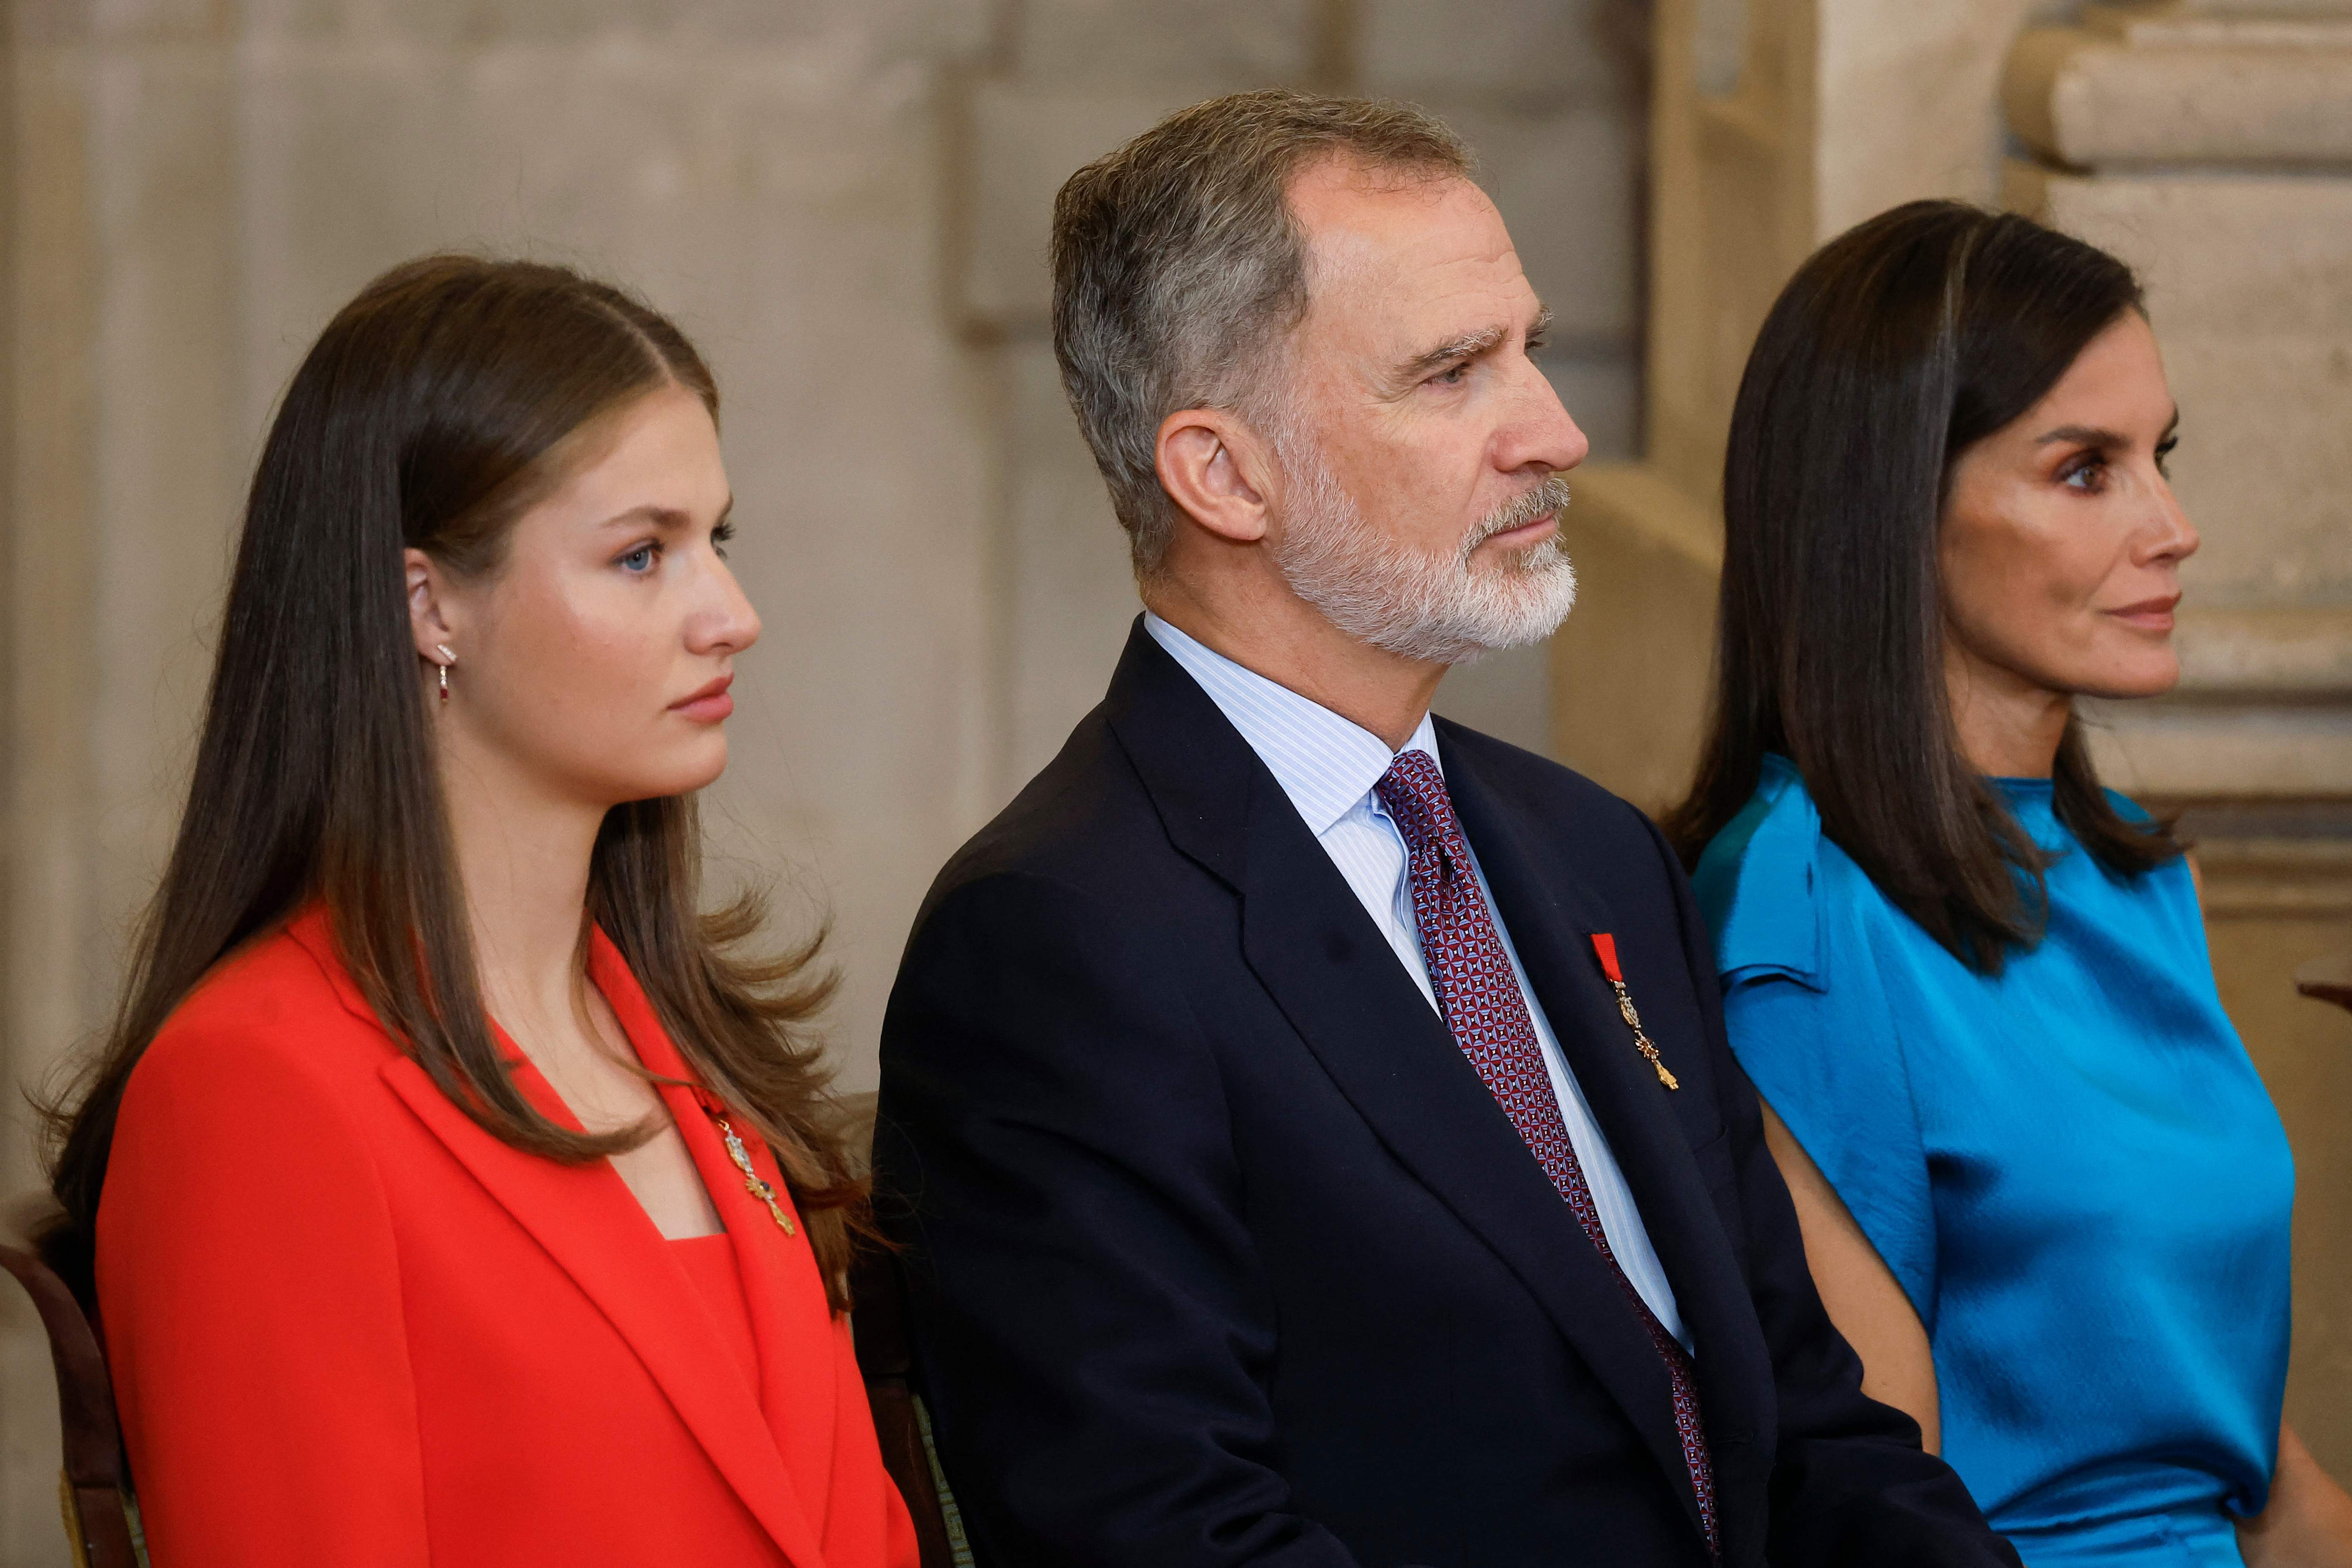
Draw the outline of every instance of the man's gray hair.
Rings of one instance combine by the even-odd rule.
[[[1162,566],[1176,513],[1156,474],[1157,430],[1170,414],[1189,407],[1223,407],[1260,422],[1277,415],[1266,387],[1251,385],[1307,311],[1306,242],[1284,197],[1292,178],[1315,160],[1337,154],[1375,170],[1418,177],[1468,177],[1472,160],[1458,137],[1439,121],[1407,104],[1270,90],[1228,95],[1182,110],[1071,176],[1056,196],[1051,240],[1055,348],[1066,391],[1129,540],[1137,576],[1149,580]]]

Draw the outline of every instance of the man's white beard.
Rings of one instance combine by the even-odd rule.
[[[1476,571],[1471,554],[1486,539],[1566,506],[1567,481],[1556,474],[1479,523],[1452,554],[1423,554],[1377,534],[1333,472],[1313,437],[1290,430],[1274,443],[1285,472],[1284,515],[1275,562],[1294,592],[1349,637],[1403,657],[1451,665],[1470,663],[1490,650],[1535,643],[1551,635],[1570,610],[1576,592],[1575,572],[1558,534]]]

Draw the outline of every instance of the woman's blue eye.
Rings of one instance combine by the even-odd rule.
[[[624,570],[635,574],[641,574],[650,571],[656,558],[656,547],[649,542],[639,546],[619,558],[618,563]]]

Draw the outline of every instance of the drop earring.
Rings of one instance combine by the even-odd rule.
[[[450,689],[447,671],[450,665],[456,662],[454,652],[446,645],[436,643],[436,647],[446,661],[438,667],[439,701],[446,705],[449,699]]]

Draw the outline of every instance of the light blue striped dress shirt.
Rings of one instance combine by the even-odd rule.
[[[1146,614],[1145,629],[1202,687],[1270,770],[1432,1006],[1439,1011],[1420,942],[1403,838],[1372,789],[1395,757],[1384,742],[1350,721],[1215,652],[1156,616]],[[1520,987],[1568,1131],[1612,1252],[1640,1296],[1677,1341],[1692,1348],[1669,1285],[1612,1152],[1566,1062],[1493,900],[1473,847],[1473,867]],[[1403,749],[1423,751],[1444,771],[1426,714]]]

